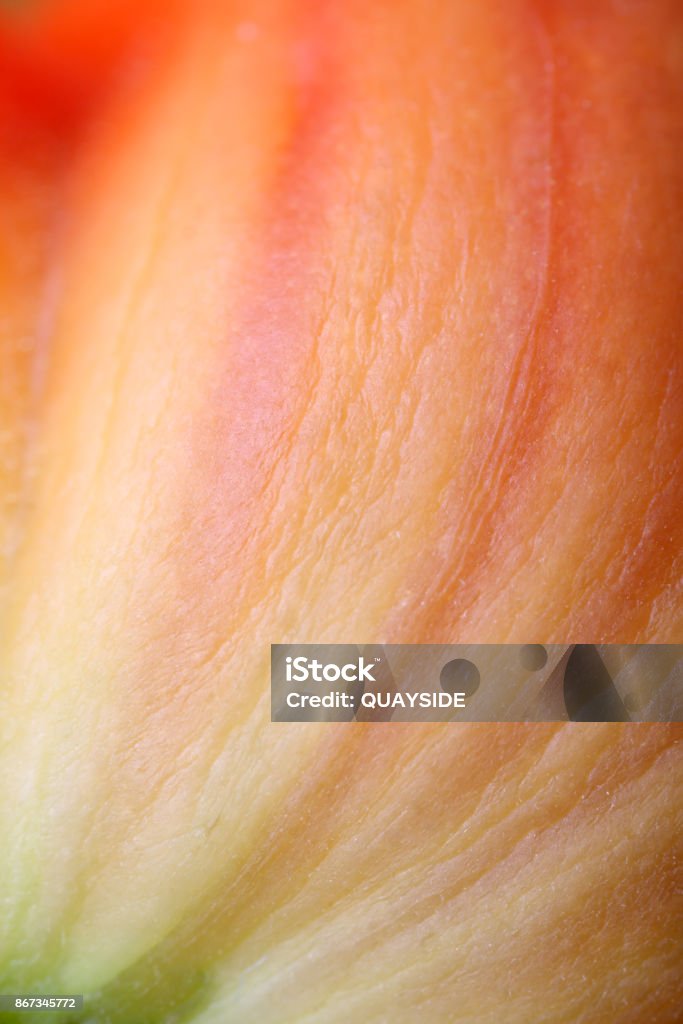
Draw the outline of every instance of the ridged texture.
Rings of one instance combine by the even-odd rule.
[[[203,1022],[569,1022],[674,1024],[682,1000],[674,933],[681,770],[678,729],[664,726],[276,726],[269,723],[268,646],[271,642],[681,642],[681,239],[683,235],[683,11],[672,2],[439,0],[85,3],[64,0],[2,16],[0,92],[0,540],[2,544],[0,812],[1,987],[102,990],[89,1019],[135,1024],[193,1017]]]

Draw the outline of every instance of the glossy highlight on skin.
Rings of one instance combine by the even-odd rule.
[[[0,979],[3,990],[43,986],[97,993],[87,1020],[163,1023],[174,1010],[204,1022],[488,1021],[674,1024],[682,998],[673,899],[680,876],[680,727],[659,725],[273,725],[269,720],[268,659],[270,642],[439,643],[681,642],[681,345],[683,13],[675,1],[442,0],[365,3],[47,0],[0,16],[0,589],[0,906]]]

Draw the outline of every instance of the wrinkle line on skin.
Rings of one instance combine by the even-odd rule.
[[[515,428],[509,428],[510,410],[520,406],[516,418],[522,423],[530,402],[528,383],[542,328],[541,320],[551,301],[549,270],[552,245],[552,215],[553,197],[555,113],[555,75],[554,58],[547,28],[543,27],[543,48],[547,54],[546,85],[547,105],[545,181],[546,185],[542,266],[540,278],[529,317],[529,328],[515,355],[510,377],[486,459],[481,461],[470,490],[470,496],[463,509],[459,522],[459,533],[464,533],[471,537],[470,547],[476,547],[484,529],[485,518],[479,515],[477,523],[473,524],[478,502],[482,500],[494,507],[506,469],[505,448],[508,434],[516,434]],[[449,564],[448,576],[457,580],[462,573],[467,553],[462,551],[459,559]],[[441,587],[452,596],[453,588],[448,579],[442,578]]]
[[[314,867],[303,877],[293,896],[291,887],[288,897],[270,911],[270,916],[278,918],[287,912],[287,906],[296,902],[298,896],[305,892],[312,875],[318,875],[325,870],[325,866],[334,852],[325,847],[321,852]],[[354,903],[354,895],[352,890],[347,890],[325,907],[325,919],[332,920],[342,912],[345,904]],[[476,814],[482,803],[490,797],[490,788],[496,781],[488,782],[486,793],[481,795],[476,808],[456,826],[458,834]],[[380,879],[376,879],[371,887],[365,886],[363,892],[364,898],[381,900],[382,887],[386,884]],[[552,743],[561,728],[557,726],[549,731],[543,745],[535,751],[535,763],[542,759],[544,753]],[[211,920],[220,920],[225,916],[224,906],[209,910],[208,916],[201,915],[203,930]],[[380,832],[373,843],[381,849],[387,829],[396,825],[396,816],[391,812],[386,828],[380,825]],[[485,823],[480,827],[485,834],[490,828],[497,827],[518,809],[511,805],[502,818],[493,825]],[[259,927],[255,926],[246,933],[240,931],[240,940],[235,948],[238,949],[246,944],[251,936],[258,933]],[[482,839],[480,835],[471,834],[465,844],[456,856],[465,853]],[[413,772],[420,770],[419,750],[408,767]],[[246,875],[243,869],[231,883],[230,891],[239,889],[240,879]],[[412,869],[408,867],[392,877],[393,881],[399,877],[409,877]],[[379,826],[368,818],[363,820],[363,826],[375,829]],[[440,862],[436,854],[431,867],[438,869]],[[434,750],[425,751],[425,756],[434,755]],[[497,771],[502,771],[504,767],[502,763]],[[533,766],[529,766],[527,772],[533,771]],[[213,898],[209,896],[209,908]],[[370,742],[371,733],[366,739]]]
[[[604,837],[602,845],[608,860],[619,859],[619,855],[618,848],[615,848],[609,837]],[[386,974],[379,978],[369,987],[367,982],[363,983],[362,991],[365,998],[367,995],[368,991],[381,991],[386,982]],[[392,978],[403,976],[408,976],[414,969],[412,965],[405,968],[397,968],[398,973],[392,972]],[[644,772],[639,774],[637,782],[643,785],[647,774],[652,769],[659,758],[656,758],[654,762]],[[315,1011],[311,1011],[301,1020],[316,1019],[317,1013],[317,1009]],[[441,985],[445,983],[448,988],[449,975],[445,974],[439,978],[439,984]],[[339,997],[337,992],[325,998],[324,1005]],[[623,837],[621,841],[623,845],[628,842],[628,837]],[[605,928],[609,927],[611,922],[607,919],[604,923]],[[576,865],[571,865],[565,869],[571,872]],[[470,921],[472,928],[472,932],[474,935],[475,922]],[[621,810],[625,811],[628,805],[623,803]],[[435,911],[437,915],[440,908],[438,905]],[[459,972],[458,976],[462,977],[462,972]],[[449,980],[453,980],[452,974]],[[432,934],[437,934],[434,930]],[[373,943],[373,948],[377,945]],[[546,852],[546,859],[548,855]]]
[[[149,276],[154,256],[160,245],[166,221],[171,210],[172,198],[177,188],[185,166],[195,150],[193,139],[183,135],[178,138],[176,151],[165,172],[165,180],[160,187],[152,226],[149,232],[146,250],[140,261],[139,269],[129,287],[121,322],[117,330],[118,343],[114,345],[116,356],[116,367],[109,392],[110,398],[107,409],[99,455],[93,473],[92,494],[96,492],[103,473],[104,463],[111,443],[112,427],[126,369],[126,358],[129,354],[120,342],[129,331],[134,312],[142,301],[145,278]],[[210,89],[207,82],[206,86],[197,89],[194,105],[197,116],[203,108],[203,102]],[[201,116],[190,117],[190,122],[194,127],[194,134],[199,135],[202,123]],[[86,517],[84,512],[79,529],[83,527]]]

